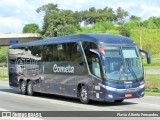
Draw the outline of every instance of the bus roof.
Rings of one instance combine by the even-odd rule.
[[[41,40],[39,40],[31,42],[19,44],[16,44],[9,47],[12,48],[22,47],[33,46],[41,46],[51,44],[64,43],[73,42],[84,41],[93,42],[97,42],[95,43],[101,42],[112,45],[116,45],[120,44],[127,45],[125,44],[130,45],[135,45],[135,42],[129,38],[128,37],[120,36],[122,35],[108,34],[98,33],[96,34],[80,34],[67,36],[53,37]]]

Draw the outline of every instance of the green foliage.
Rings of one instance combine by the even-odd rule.
[[[152,57],[154,53],[155,56],[155,54],[159,54],[160,52],[159,45],[160,47],[160,39],[159,41],[160,37],[160,33],[159,35],[160,30],[158,29],[141,29],[142,46],[142,47],[144,47],[142,48],[150,52]],[[138,29],[131,29],[131,35],[130,37],[134,40],[135,40],[138,45],[140,45],[140,30]]]
[[[97,33],[107,33],[105,32],[110,30],[111,32],[111,30],[115,31],[114,28],[115,28],[114,23],[110,22],[100,21],[102,22],[98,22],[92,26],[88,27],[81,27],[81,30],[80,30],[75,33],[94,33],[92,32]],[[116,32],[117,34],[117,31]]]
[[[116,16],[114,10],[113,12],[113,8],[107,7],[106,7],[103,9],[98,9],[98,10],[94,7],[90,7],[92,8],[88,8],[90,9],[85,11],[80,11],[79,13],[80,15],[82,20],[89,24],[93,24],[101,21],[112,21],[116,20]]]
[[[135,21],[131,21],[133,22],[128,22],[124,23],[124,25],[123,26],[129,29],[134,29],[139,28],[139,22]]]
[[[6,66],[7,62],[8,48],[9,47],[0,47],[0,66]]]
[[[112,34],[120,34],[119,30],[107,30],[107,33]]]
[[[44,19],[44,23],[43,27],[42,34],[43,35],[46,37],[57,36],[73,34],[75,33],[78,28],[79,30],[79,18],[80,20],[78,13],[76,12],[74,12],[70,10],[62,10],[58,9],[58,6],[53,4],[47,4],[49,5],[45,5],[37,9],[38,12],[40,12],[44,11],[45,13]]]
[[[70,25],[59,26],[58,29],[57,36],[62,36],[67,35],[74,34],[77,29],[75,26],[70,24]]]
[[[86,33],[91,33],[96,32],[91,28],[93,27],[81,27],[81,29],[76,32],[77,34]]]
[[[36,12],[38,13],[42,12],[46,12],[44,13],[47,14],[59,11],[58,6],[57,4],[50,3],[45,5],[44,5],[38,8],[37,8]]]
[[[103,22],[98,22],[95,24],[94,24],[92,28],[96,31],[104,31],[108,30],[113,29],[115,28],[113,23],[112,22],[108,22],[102,21]]]
[[[136,44],[140,47],[140,32],[141,30],[142,45],[143,49],[148,51],[149,52],[150,52],[152,58],[155,57],[159,57],[160,59],[160,48],[159,50],[160,43],[160,39],[159,41],[160,37],[160,30],[158,29],[138,29],[140,28],[130,29],[128,31],[128,28],[124,30],[125,29],[121,29],[124,33],[125,34],[120,33],[120,29],[116,29],[116,28],[114,29],[110,29],[105,31],[105,33],[115,34],[120,34],[126,36],[127,36],[126,32],[130,31],[130,38],[134,40],[135,40]],[[101,33],[103,32],[104,34],[104,32],[103,28],[102,30],[98,29],[99,30],[92,28],[94,27],[83,27],[82,26],[81,31],[77,31],[77,33]],[[119,28],[123,28],[125,27],[121,27]],[[157,65],[159,64],[154,64]],[[100,28],[99,26],[98,28]]]
[[[116,17],[119,22],[123,22],[126,17],[130,15],[129,14],[127,10],[126,12],[123,8],[122,10],[122,7],[118,7],[116,11],[117,12],[117,16]]]
[[[137,16],[133,15],[131,15],[130,20],[131,21],[141,21],[141,18]]]
[[[26,24],[23,28],[23,33],[37,33],[41,30],[39,30],[39,26],[36,24]]]
[[[88,10],[80,11],[76,11],[76,12],[69,10],[65,10],[59,9],[57,4],[50,3],[48,4],[43,6],[37,9],[37,12],[45,12],[43,28],[41,34],[45,36],[46,37],[56,36],[67,35],[78,33],[103,33],[120,34],[131,38],[136,41],[137,44],[140,45],[140,34],[141,32],[142,40],[142,47],[151,53],[151,55],[157,56],[160,57],[160,49],[158,49],[160,45],[160,41],[159,40],[160,36],[159,31],[160,33],[159,27],[160,29],[160,18],[152,17],[151,18],[147,20],[142,22],[140,17],[134,16],[135,15],[130,16],[130,22],[124,22],[125,18],[130,14],[122,8],[120,7],[115,11],[111,8],[106,6],[106,7],[101,9],[97,9],[94,7],[89,8]],[[80,27],[79,23],[83,22],[82,21],[87,24],[86,25],[90,24],[93,25],[89,27],[85,26],[86,27]]]
[[[120,28],[119,26],[119,31],[121,35],[128,37],[130,37],[130,29],[127,28],[123,26],[121,26]]]
[[[160,27],[160,17],[156,18],[157,17],[152,17],[142,23],[142,26],[149,29],[159,29]]]

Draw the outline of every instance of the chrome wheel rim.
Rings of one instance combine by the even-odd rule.
[[[25,92],[25,87],[26,87],[24,83],[24,81],[21,85],[21,88],[22,92]]]
[[[30,85],[29,83],[28,88],[28,93],[32,93],[31,83]]]
[[[81,94],[82,101],[83,99],[84,101],[87,100],[88,96],[87,91],[86,89],[82,89]]]

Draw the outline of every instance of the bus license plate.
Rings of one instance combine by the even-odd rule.
[[[132,94],[125,94],[125,96],[126,98],[131,97],[132,97]]]

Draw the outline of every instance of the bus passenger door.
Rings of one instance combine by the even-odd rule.
[[[89,61],[88,60],[90,71],[92,76],[93,88],[93,99],[98,100],[103,100],[103,92],[100,86],[98,85],[102,83],[102,78],[103,80],[102,73],[102,69],[101,67],[99,55],[95,54],[96,53],[91,52],[91,57]]]

